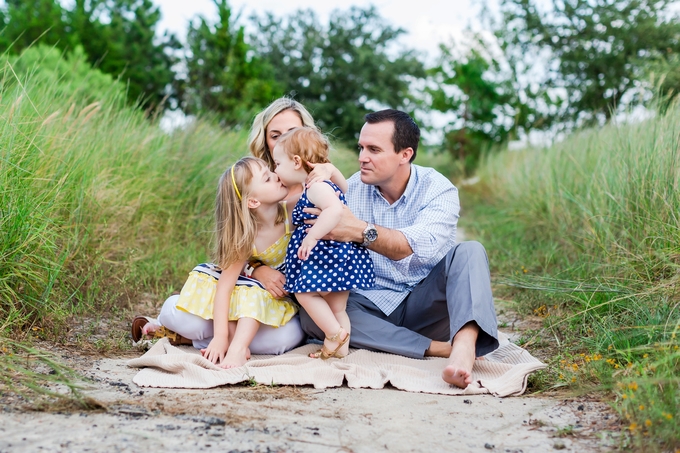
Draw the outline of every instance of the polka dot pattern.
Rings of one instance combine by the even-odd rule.
[[[304,212],[305,208],[314,207],[307,197],[305,190],[292,212],[293,223],[298,227],[293,233],[286,254],[286,262],[287,276],[285,289],[292,293],[301,293],[321,291],[328,291],[335,292],[353,289],[362,289],[369,288],[375,285],[375,275],[372,261],[367,250],[356,243],[320,240],[312,251],[308,259],[302,262],[297,256],[298,250],[310,226],[303,222],[307,219],[313,219],[317,217]],[[339,188],[330,181],[325,181],[336,191],[341,192]],[[340,200],[346,205],[344,194],[340,194]]]

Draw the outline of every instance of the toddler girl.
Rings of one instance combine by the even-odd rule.
[[[332,177],[342,183],[340,187],[331,181],[315,182],[304,190],[292,213],[292,221],[297,228],[292,235],[286,254],[286,290],[295,295],[298,301],[325,335],[324,346],[317,352],[309,356],[319,358],[344,357],[349,351],[350,321],[345,309],[350,289],[368,288],[375,284],[373,264],[366,249],[353,242],[340,242],[321,239],[338,224],[346,202],[343,194],[348,185],[338,170],[334,169]],[[304,184],[313,164],[328,163],[329,143],[325,137],[315,129],[302,127],[294,129],[280,136],[273,150],[273,157],[277,174],[283,183],[290,188]],[[304,212],[305,208],[319,208],[321,212],[318,217]],[[304,222],[309,219],[315,219],[313,226]]]

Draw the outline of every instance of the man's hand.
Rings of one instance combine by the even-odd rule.
[[[276,298],[281,298],[289,294],[283,289],[286,279],[284,274],[266,265],[263,265],[258,267],[253,271],[252,278],[260,282],[271,295]]]
[[[342,215],[336,227],[329,233],[321,239],[343,242],[363,242],[363,231],[366,226],[366,222],[357,218],[346,205],[343,205]],[[305,208],[304,212],[318,216],[321,212],[321,210],[317,208]],[[304,220],[308,225],[312,225],[317,221],[314,219]]]
[[[304,261],[310,256],[311,252],[319,241],[315,239],[308,235],[303,239],[303,240],[298,250],[298,255],[297,253],[299,259]]]

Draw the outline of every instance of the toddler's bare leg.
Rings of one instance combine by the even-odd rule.
[[[349,294],[349,291],[342,291],[340,292],[330,292],[323,296],[338,322],[347,333],[349,335],[351,331],[351,326],[349,317],[346,311],[347,302]],[[338,352],[338,356],[344,356],[348,354],[349,350],[349,342],[346,342]],[[334,348],[337,347],[338,342],[334,342]],[[345,339],[344,335],[338,341]]]
[[[259,321],[252,318],[243,317],[237,321],[232,341],[230,342],[226,357],[219,365],[224,368],[230,368],[242,366],[247,362],[249,354],[248,348],[260,325]]]
[[[300,293],[296,294],[296,298],[316,325],[323,331],[326,338],[333,337],[339,332],[342,327],[328,303],[320,293],[316,292],[312,293]],[[324,345],[328,351],[334,351],[337,347],[340,341],[330,341],[325,338]]]

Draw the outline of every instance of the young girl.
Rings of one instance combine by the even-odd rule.
[[[319,351],[309,356],[316,358],[344,357],[349,351],[350,321],[345,309],[350,289],[368,288],[375,284],[373,264],[366,249],[353,242],[339,242],[321,239],[337,225],[342,214],[347,184],[337,168],[333,173],[333,177],[342,181],[341,188],[330,181],[315,182],[304,190],[292,213],[293,224],[298,226],[291,238],[286,255],[286,290],[295,294],[298,301],[325,335],[324,345]],[[313,164],[328,163],[329,143],[325,137],[315,129],[302,127],[294,129],[284,134],[278,139],[273,151],[276,173],[288,188],[304,184]],[[321,214],[317,217],[302,211],[311,207],[321,208]],[[316,219],[313,226],[305,223],[306,219]]]
[[[214,335],[208,346],[201,351],[207,359],[226,368],[244,365],[249,357],[249,346],[261,324],[278,327],[287,323],[298,311],[289,297],[276,298],[259,286],[244,284],[248,281],[239,275],[250,258],[257,259],[272,267],[280,267],[283,262],[282,257],[290,237],[290,231],[285,202],[281,203],[288,195],[288,190],[261,159],[246,156],[234,164],[220,178],[216,203],[217,263],[221,273],[212,291],[200,282],[201,276],[196,274],[193,285],[190,277],[176,305],[178,309],[203,317],[213,317]]]

